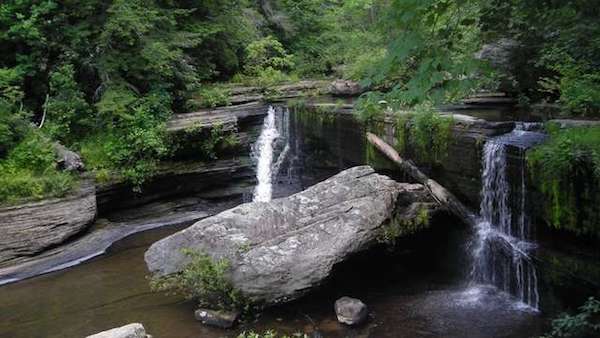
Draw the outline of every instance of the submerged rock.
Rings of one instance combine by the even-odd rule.
[[[298,298],[320,284],[330,273],[334,265],[344,260],[354,253],[368,248],[375,243],[384,223],[396,209],[395,217],[400,221],[409,221],[417,217],[411,205],[421,202],[431,202],[431,198],[422,185],[398,183],[388,177],[377,174],[367,165],[346,170],[333,177],[292,196],[267,202],[247,203],[196,223],[192,226],[153,244],[145,254],[145,260],[149,270],[158,277],[180,272],[190,260],[181,250],[185,248],[206,252],[214,258],[227,258],[230,263],[230,278],[234,286],[253,301],[269,305]]]
[[[130,324],[120,327],[105,331],[86,337],[87,338],[147,338],[151,336],[147,335],[145,329],[142,324],[136,323],[132,323],[134,324]]]
[[[367,319],[368,313],[368,308],[361,300],[353,298],[347,297],[342,297],[335,302],[335,310],[338,321],[341,323],[349,325],[358,325],[362,323]]]
[[[195,318],[203,324],[216,327],[227,329],[233,327],[239,316],[238,312],[215,311],[207,309],[200,309],[195,311]]]

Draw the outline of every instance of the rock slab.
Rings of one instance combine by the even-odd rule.
[[[361,300],[353,298],[347,297],[342,297],[335,302],[335,310],[338,321],[341,323],[349,325],[358,325],[366,321],[368,314],[368,308]]]
[[[20,258],[32,256],[40,253],[63,242],[84,230],[95,220],[97,208],[96,203],[95,187],[91,181],[83,181],[79,189],[66,197],[47,200],[9,207],[0,208],[0,267],[18,263]]]
[[[255,302],[270,305],[295,299],[305,294],[318,285],[330,274],[332,267],[350,256],[375,244],[383,224],[396,209],[396,217],[408,220],[417,217],[411,205],[432,200],[422,185],[399,183],[385,176],[377,174],[367,165],[346,170],[333,177],[292,196],[267,202],[256,202],[244,204],[199,222],[152,245],[144,255],[148,269],[158,277],[180,272],[190,260],[181,251],[185,248],[205,252],[217,259],[226,258],[230,263],[230,279],[234,286]],[[397,206],[397,201],[403,201],[403,205]]]
[[[136,323],[132,323],[134,324],[129,324],[122,327],[116,328],[98,333],[85,338],[145,338],[150,337],[146,333],[145,329],[142,324]]]

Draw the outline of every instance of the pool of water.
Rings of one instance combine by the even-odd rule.
[[[149,288],[143,254],[152,243],[182,228],[168,227],[136,234],[115,244],[107,254],[75,267],[0,287],[0,338],[59,337],[80,337],[133,322],[143,323],[149,333],[158,338],[235,337],[244,330],[262,331],[272,329],[289,334],[296,332],[320,333],[322,337],[371,337],[375,338],[398,337],[536,337],[544,331],[547,321],[542,314],[518,307],[511,297],[491,288],[467,285],[464,281],[470,266],[466,245],[471,232],[455,220],[446,218],[432,221],[430,230],[400,241],[393,249],[383,246],[358,255],[335,268],[334,273],[322,288],[295,302],[270,309],[244,321],[237,329],[228,331],[203,326],[193,319],[194,304],[178,297],[152,293]],[[285,196],[303,189],[349,167],[365,163],[367,151],[362,127],[347,117],[336,117],[280,112],[277,119],[283,136],[275,146],[275,160],[281,158],[273,193],[274,197]],[[360,297],[370,308],[370,318],[366,325],[354,329],[337,323],[333,309],[333,302],[340,296]]]

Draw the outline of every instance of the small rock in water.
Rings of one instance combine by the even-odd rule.
[[[335,302],[335,311],[339,322],[344,324],[351,325],[357,325],[363,323],[367,319],[368,311],[367,306],[363,302],[358,299],[347,297],[342,297]]]
[[[137,323],[133,323],[121,327],[112,329],[88,336],[87,338],[147,338],[152,336],[147,335],[145,329],[142,324]]]
[[[233,327],[239,316],[239,312],[234,312],[216,311],[205,309],[200,309],[195,311],[195,318],[203,324],[205,325],[217,327],[227,329]]]

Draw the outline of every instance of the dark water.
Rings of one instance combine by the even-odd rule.
[[[173,296],[151,293],[146,278],[147,272],[142,255],[151,243],[172,233],[179,228],[164,228],[135,235],[116,244],[107,255],[73,268],[0,287],[0,337],[79,337],[133,322],[141,322],[154,337],[174,338],[201,337],[211,338],[234,337],[241,331],[275,329],[282,333],[319,331],[324,337],[525,337],[537,336],[542,333],[546,320],[541,314],[517,309],[511,297],[490,288],[468,289],[463,282],[470,266],[466,245],[471,232],[452,218],[433,220],[430,230],[399,242],[393,250],[383,247],[363,253],[336,267],[333,275],[321,289],[296,302],[271,309],[245,322],[236,330],[228,331],[204,327],[193,319],[194,304]],[[274,195],[283,196],[305,188],[346,168],[365,162],[368,152],[361,127],[348,118],[312,113],[292,114],[280,117],[288,136],[277,147],[279,153],[289,144],[288,153],[281,163]],[[359,328],[350,328],[337,323],[333,309],[334,300],[343,295],[360,297],[370,308],[371,316],[368,324]]]

